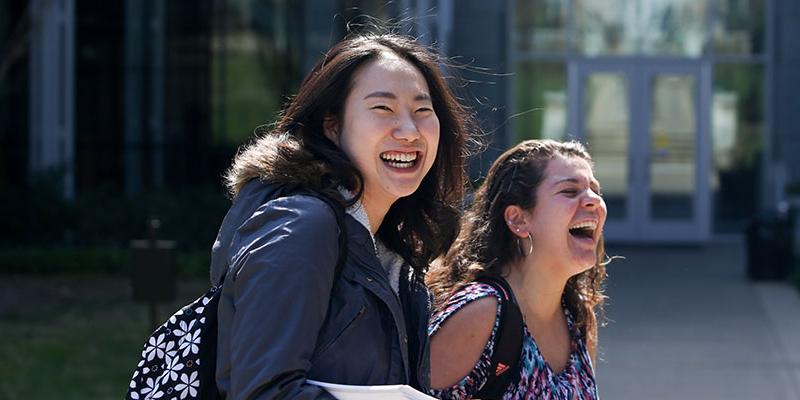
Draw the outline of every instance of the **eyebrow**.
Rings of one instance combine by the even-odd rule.
[[[570,183],[579,184],[580,182],[578,179],[574,178],[565,178],[559,180],[553,184],[555,186],[564,183]]]
[[[381,91],[377,91],[369,94],[363,98],[365,100],[371,98],[382,98],[397,99],[397,97],[394,93],[390,92]],[[421,93],[414,97],[414,101],[431,101],[431,97],[426,93]]]
[[[580,184],[581,182],[579,179],[575,178],[564,178],[554,183],[553,186],[556,186],[565,183]],[[593,185],[600,189],[600,185],[598,181],[594,180],[592,180],[591,182],[590,180],[590,185]]]

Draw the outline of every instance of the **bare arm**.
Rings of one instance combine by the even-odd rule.
[[[491,336],[496,318],[498,302],[494,296],[487,296],[468,303],[462,308],[451,315],[431,338],[431,387],[435,389],[449,388],[457,383],[471,372],[476,365]]]

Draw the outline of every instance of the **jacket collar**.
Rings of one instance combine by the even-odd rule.
[[[372,233],[372,231],[367,212],[360,199],[345,210],[347,214],[351,216],[365,228],[371,239],[375,252],[377,253],[376,239]],[[353,198],[353,193],[342,187],[339,187],[339,191],[343,198]]]

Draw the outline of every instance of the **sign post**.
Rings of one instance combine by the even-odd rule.
[[[160,221],[153,217],[148,223],[148,239],[131,240],[131,264],[130,275],[132,290],[132,297],[134,301],[148,303],[151,325],[153,331],[159,324],[157,309],[157,303],[175,300],[177,274],[175,262],[175,241],[157,239],[157,232],[160,227]]]

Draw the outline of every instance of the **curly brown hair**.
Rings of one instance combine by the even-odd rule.
[[[426,280],[434,296],[434,306],[439,310],[458,289],[482,276],[500,276],[508,264],[521,258],[516,242],[505,224],[504,211],[511,204],[530,210],[536,206],[536,190],[545,177],[545,171],[549,161],[557,156],[581,158],[592,164],[591,157],[583,145],[574,141],[561,142],[545,139],[524,141],[503,153],[492,165],[482,186],[476,191],[473,202],[463,217],[461,232],[442,261],[431,267]],[[606,276],[606,257],[602,235],[597,248],[597,263],[591,268],[570,278],[564,290],[564,300],[569,310],[576,318],[576,325],[586,338],[588,347],[593,357],[596,353],[598,314],[602,315],[604,302],[603,283]]]

